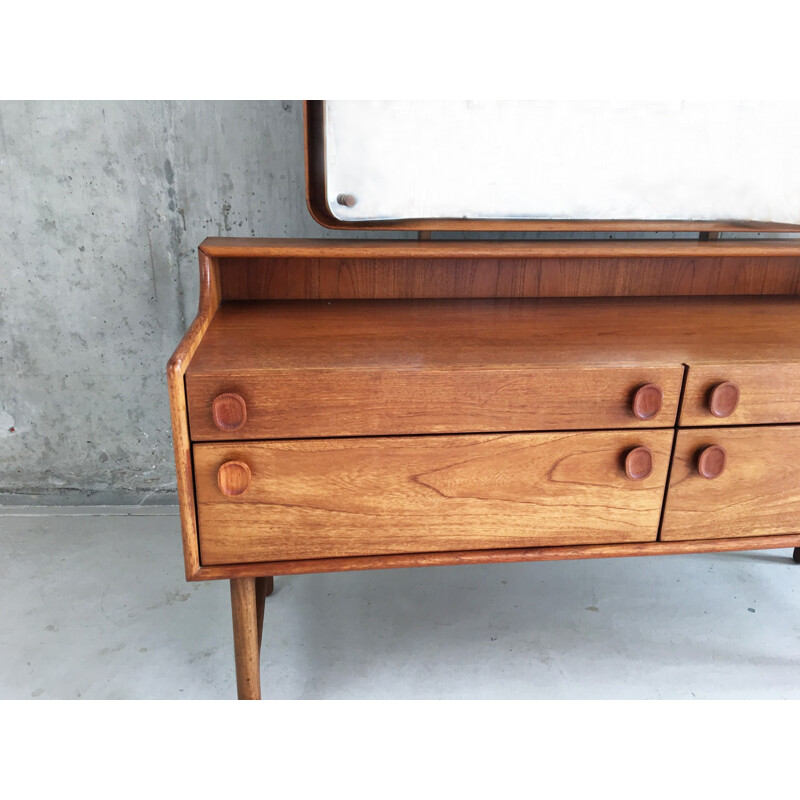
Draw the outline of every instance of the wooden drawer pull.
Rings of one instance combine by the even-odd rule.
[[[632,409],[635,416],[642,420],[647,420],[653,418],[661,411],[663,403],[663,392],[661,388],[655,384],[650,383],[642,386],[635,392],[632,403]]]
[[[703,478],[712,479],[719,477],[723,472],[726,466],[727,454],[725,448],[720,445],[710,445],[702,450],[698,455],[697,466],[698,472]]]
[[[245,462],[237,461],[229,461],[222,464],[219,469],[217,475],[217,480],[220,491],[227,496],[239,496],[243,494],[247,491],[249,484],[251,475],[251,471],[249,467]]]
[[[629,451],[625,459],[625,471],[628,478],[632,480],[642,480],[648,477],[652,473],[653,467],[653,458],[651,450],[644,446],[638,446]]]
[[[724,418],[730,416],[736,409],[738,405],[740,395],[740,391],[738,385],[731,381],[725,381],[715,386],[710,393],[708,403],[711,414],[719,418]]]
[[[214,423],[220,430],[232,432],[240,429],[245,423],[247,419],[247,410],[245,400],[241,395],[234,393],[224,393],[216,396],[212,402],[212,416]]]

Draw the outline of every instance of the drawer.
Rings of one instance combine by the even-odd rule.
[[[767,364],[699,365],[689,367],[680,424],[701,426],[785,423],[800,423],[800,362],[774,362]]]
[[[201,563],[207,565],[309,558],[573,544],[656,541],[673,435],[673,430],[651,430],[493,435],[430,436],[210,444],[193,445]]]
[[[190,428],[193,441],[350,436],[662,427],[674,426],[684,366],[670,366],[636,366],[528,368],[413,369],[347,370],[330,369],[278,370],[250,374],[186,375]]]
[[[800,450],[800,426],[766,426],[753,428],[694,429],[678,430],[661,534],[663,541],[787,534],[800,531],[800,464],[797,455]]]

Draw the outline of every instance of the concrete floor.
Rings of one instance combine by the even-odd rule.
[[[276,593],[267,601],[262,676],[265,699],[318,698],[800,698],[800,569],[784,551],[418,569],[276,578]],[[0,509],[0,698],[233,698],[235,691],[228,583],[184,583],[177,510],[171,507],[117,509]]]

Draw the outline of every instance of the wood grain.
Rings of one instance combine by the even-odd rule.
[[[707,400],[707,405],[708,409],[712,415],[718,418],[727,418],[731,416],[737,408],[740,397],[740,390],[737,384],[731,381],[724,381],[713,386]]]
[[[800,293],[800,260],[796,251],[792,257],[755,255],[679,256],[601,255],[584,247],[580,252],[558,256],[501,257],[484,251],[483,257],[364,257],[358,250],[336,257],[275,256],[271,257],[221,257],[222,292],[224,300],[399,298],[431,298],[554,297],[758,295],[796,294]]]
[[[675,420],[684,367],[601,367],[569,368],[418,370],[283,370],[250,374],[193,376],[187,381],[193,441],[209,441],[347,436],[561,430],[596,428],[639,428],[672,426]],[[213,396],[230,388],[245,397],[249,411],[247,423],[237,431],[222,432],[213,424],[210,407]],[[656,380],[665,389],[665,402],[660,414],[646,420],[637,419],[632,410],[632,396],[637,386]]]
[[[200,273],[200,290],[198,312],[196,317],[167,364],[167,382],[170,403],[174,453],[176,464],[177,484],[184,554],[184,563],[187,580],[192,578],[199,568],[199,557],[191,448],[184,376],[191,361],[219,306],[220,300],[219,276],[216,261],[201,251],[199,255]]]
[[[707,479],[715,479],[722,475],[726,465],[727,455],[725,448],[718,444],[714,444],[706,447],[696,454],[696,468],[699,475]]]
[[[628,478],[632,480],[641,480],[647,477],[652,473],[653,465],[653,455],[649,448],[642,446],[637,446],[630,450],[625,457],[625,471]]]
[[[213,398],[211,405],[211,415],[214,424],[220,431],[233,432],[241,428],[247,420],[247,408],[244,399],[236,393],[222,393]]]
[[[241,461],[227,461],[220,466],[217,473],[217,481],[218,487],[221,493],[230,497],[239,496],[245,494],[248,488],[251,475],[249,466],[245,463]]]
[[[208,580],[225,579],[238,576],[285,575],[368,570],[464,565],[628,557],[644,557],[737,551],[793,548],[800,543],[800,533],[787,535],[764,536],[688,541],[653,542],[614,544],[472,550],[430,553],[412,553],[392,555],[313,559],[234,564],[200,567],[193,580]]]
[[[581,433],[402,437],[194,445],[201,554],[204,565],[240,562],[463,549],[656,540],[673,432],[666,430]],[[248,462],[252,476],[246,496],[223,497],[216,484],[218,466],[231,459]],[[641,480],[631,480],[625,475],[624,460],[630,450],[644,444],[653,454],[653,472]]]
[[[754,427],[687,429],[678,431],[660,538],[665,541],[727,538],[741,536],[794,534],[800,531],[800,463],[796,455],[800,450],[800,426],[766,426]],[[698,474],[697,458],[701,451],[711,445],[720,445],[726,452],[724,472],[710,480]]]
[[[230,584],[238,700],[261,700],[260,673],[260,636],[258,626],[258,607],[256,595],[256,579],[250,577],[232,578]]]
[[[648,420],[653,419],[659,415],[663,408],[663,403],[664,393],[662,387],[657,384],[647,383],[639,387],[634,393],[631,405],[634,416],[642,420]]]
[[[800,298],[739,298],[635,299],[461,300],[224,303],[210,326],[185,379],[194,441],[428,433],[559,430],[674,425],[683,364],[690,365],[682,425],[800,421],[800,363],[785,362],[787,353],[800,352]],[[238,431],[223,432],[214,424],[211,404],[217,394],[240,394],[248,409],[247,422]],[[711,416],[705,396],[712,383],[734,379],[744,392],[737,411],[727,419]],[[665,392],[662,412],[642,421],[632,413],[633,394],[646,383],[656,383]]]
[[[731,239],[708,241],[696,239],[600,239],[519,240],[367,239],[320,239],[209,237],[200,246],[201,251],[214,258],[279,258],[284,257],[361,259],[365,258],[396,259],[549,259],[668,258],[691,259],[741,256],[749,258],[800,256],[800,239],[775,238]]]
[[[783,354],[776,353],[776,360],[766,363],[736,363],[734,357],[720,364],[690,364],[688,371],[680,424],[684,426],[719,426],[800,422],[800,361],[783,360],[793,352],[800,356],[799,348],[787,344]],[[726,417],[717,417],[712,414],[709,403],[711,390],[724,381],[733,381],[739,386],[739,401],[734,411]],[[796,324],[788,331],[800,333],[800,324]],[[744,328],[741,335],[747,334]]]
[[[751,363],[790,365],[792,352],[800,352],[800,297],[741,297],[733,298],[634,298],[530,299],[302,302],[292,301],[223,303],[189,368],[187,376],[251,373],[273,370],[329,369],[432,370],[552,367],[616,366]]]

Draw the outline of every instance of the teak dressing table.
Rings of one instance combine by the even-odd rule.
[[[799,547],[800,536],[800,241],[789,239],[713,239],[509,241],[207,239],[200,247],[200,311],[167,366],[187,580],[230,579],[238,691],[242,699],[260,698],[260,648],[264,606],[275,576],[332,571]],[[316,213],[314,159],[308,157],[311,213]]]

